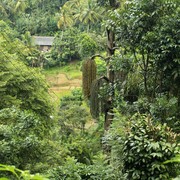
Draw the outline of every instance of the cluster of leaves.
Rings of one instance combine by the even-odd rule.
[[[144,113],[149,114],[155,119],[161,123],[165,123],[170,127],[174,130],[173,131],[179,132],[179,122],[178,120],[179,116],[178,105],[178,101],[176,97],[167,98],[167,96],[162,96],[154,99],[154,102],[148,102],[147,98],[141,98],[136,102],[134,102],[134,107],[136,112]]]
[[[39,70],[35,69],[31,69],[26,66],[23,62],[28,54],[27,48],[17,39],[12,35],[14,35],[9,27],[5,23],[1,21],[0,27],[4,31],[8,30],[6,34],[0,33],[0,52],[1,50],[0,57],[0,69],[1,73],[0,74],[0,93],[1,97],[0,108],[10,107],[13,105],[19,106],[22,109],[31,110],[38,114],[46,119],[51,115],[52,111],[51,104],[49,98],[48,91],[48,87],[45,81],[45,79],[41,74]]]
[[[53,179],[59,179],[78,180],[98,180],[102,179],[105,180],[112,179],[116,179],[112,171],[113,168],[109,165],[105,159],[104,154],[103,156],[102,153],[93,158],[93,163],[92,165],[88,165],[81,163],[77,162],[77,160],[73,158],[67,158],[67,160],[64,166],[60,166],[51,170],[50,175],[51,173],[50,178]]]
[[[0,35],[0,84],[0,94],[1,98],[0,107],[0,149],[1,153],[0,158],[1,163],[5,164],[16,165],[16,167],[22,169],[26,168],[35,172],[37,170],[36,165],[42,161],[45,165],[47,169],[46,162],[49,150],[48,150],[47,146],[50,130],[53,125],[52,120],[50,117],[53,113],[52,111],[53,107],[51,103],[47,85],[44,78],[38,69],[32,69],[26,66],[23,62],[28,55],[29,52],[27,47],[23,45],[21,41],[16,38],[16,36],[11,29],[4,21],[0,21],[0,27],[2,31]],[[44,154],[46,154],[46,159],[44,155]]]
[[[26,171],[21,170],[17,168],[14,166],[12,166],[0,164],[0,171],[3,172],[11,174],[11,178],[14,179],[21,180],[19,179],[26,180],[46,180],[48,179],[43,176],[39,174],[30,174],[30,172],[26,170]],[[0,179],[3,180],[9,180],[9,178],[3,177],[1,178]]]
[[[177,39],[177,35],[179,34],[179,19],[177,13],[179,13],[179,2],[175,0],[171,1],[163,1],[159,0],[155,2],[153,1],[145,1],[147,0],[138,1],[134,0],[125,4],[125,8],[123,10],[121,9],[119,13],[116,11],[111,18],[113,22],[117,23],[117,29],[118,45],[122,47],[129,53],[134,56],[135,61],[139,66],[139,73],[141,76],[144,87],[142,93],[148,96],[155,96],[157,93],[164,92],[172,94],[175,96],[179,96],[178,94],[179,92],[177,87],[179,86],[179,73],[177,69],[179,69],[179,47]]]
[[[86,107],[83,106],[83,101],[82,94],[81,90],[77,89],[76,89],[74,90],[73,90],[71,95],[67,96],[64,96],[60,101],[59,114],[58,112],[59,118],[59,124],[61,129],[62,135],[63,136],[68,136],[71,134],[75,133],[77,130],[81,132],[82,134],[84,131],[86,121],[87,122],[89,115],[88,111],[87,111]]]
[[[24,168],[28,163],[32,163],[33,164],[37,162],[37,160],[40,160],[41,156],[42,144],[43,146],[42,140],[45,135],[46,128],[37,116],[29,112],[25,111],[24,112],[18,109],[14,108],[8,108],[0,111],[0,124],[1,143],[0,147],[1,151],[0,159],[2,163],[7,164],[13,164],[19,167]]]
[[[107,153],[109,157],[109,161],[111,165],[113,168],[113,173],[115,177],[114,179],[122,180],[126,180],[127,179],[125,174],[123,172],[123,148],[126,137],[126,133],[128,125],[127,115],[124,115],[120,113],[116,110],[116,112],[114,115],[114,120],[108,132],[106,132],[102,138],[102,143],[104,151],[107,152]]]
[[[117,168],[112,171],[119,179],[170,179],[179,175],[179,166],[178,161],[179,153],[179,145],[178,143],[179,135],[173,132],[173,130],[166,125],[168,124],[162,124],[155,119],[151,119],[150,116],[144,115],[138,113],[133,116],[126,114],[122,114],[117,111],[114,118],[114,121],[109,132],[104,135],[103,140],[103,146],[106,151],[109,155],[111,165]]]
[[[176,168],[174,165],[170,166],[163,164],[163,162],[173,157],[178,151],[178,146],[176,140],[177,134],[173,133],[171,129],[166,125],[157,124],[155,125],[153,121],[147,117],[140,115],[136,115],[132,117],[129,133],[127,131],[127,135],[123,150],[124,170],[127,175],[127,179],[168,179],[173,176],[176,176]]]
[[[80,29],[84,30],[83,31],[87,30],[86,31],[97,29],[99,30],[100,29],[98,24],[102,18],[103,13],[103,9],[100,7],[98,5],[96,1],[97,0],[78,0],[80,1],[75,0],[71,0],[69,1],[68,1],[61,7],[59,16],[58,27],[62,29],[73,26],[74,25]]]
[[[81,34],[78,40],[79,52],[79,53],[81,57],[82,58],[86,58],[91,56],[94,55],[97,49],[97,44],[95,40],[86,33],[82,34]]]
[[[166,95],[162,95],[153,99],[153,101],[149,101],[147,97],[139,97],[138,100],[132,103],[130,103],[124,100],[122,94],[118,94],[116,100],[117,108],[121,113],[132,116],[131,115],[135,114],[133,113],[148,114],[155,119],[160,123],[165,123],[170,127],[174,130],[172,131],[179,133],[179,108],[178,101],[176,97],[167,97]]]
[[[57,21],[56,14],[59,10],[59,7],[63,5],[66,1],[67,0],[62,0],[58,1],[58,0],[53,1],[53,3],[49,0],[45,0],[41,1],[37,0],[27,1],[16,0],[18,1],[8,0],[6,0],[0,3],[0,18],[4,20],[11,25],[14,29],[18,30],[18,32],[23,34],[27,31],[31,31],[31,34],[51,35],[55,33],[58,30],[57,25]]]
[[[50,53],[50,57],[48,58],[47,59],[47,65],[51,67],[52,66],[60,66],[71,61],[79,59],[79,58],[83,59],[88,58],[95,54],[96,52],[101,51],[102,51],[103,47],[99,47],[99,43],[101,43],[97,41],[104,39],[102,37],[98,37],[100,38],[99,40],[94,38],[97,35],[94,33],[82,33],[79,29],[71,27],[71,28],[66,29],[57,33],[55,37],[54,44]]]
[[[8,60],[8,62],[5,61],[1,63],[0,67],[1,71],[1,91],[1,97],[2,97],[0,105],[1,108],[10,107],[14,105],[18,106],[23,109],[30,109],[35,112],[41,116],[45,116],[43,117],[48,119],[51,114],[51,109],[50,102],[48,98],[47,86],[45,83],[44,78],[40,73],[34,70],[29,71],[29,70],[22,62],[13,60]],[[42,86],[39,85],[41,84]]]
[[[48,64],[51,66],[55,66],[60,65],[65,62],[66,63],[79,58],[78,47],[77,40],[78,38],[79,30],[75,28],[70,28],[65,31],[62,31],[57,34],[55,38],[54,45],[52,49],[51,54],[53,60],[51,64]]]
[[[97,68],[97,76],[100,77],[104,75],[104,73],[105,75],[107,70],[106,67],[106,62],[101,60],[99,57],[96,57],[95,60]]]

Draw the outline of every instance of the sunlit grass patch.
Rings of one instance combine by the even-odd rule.
[[[81,73],[82,75],[80,68],[81,70],[81,66],[79,62],[75,62],[77,63],[71,63],[65,66],[59,67],[55,67],[47,69],[46,69],[42,72],[44,73],[46,77],[50,77],[58,75],[60,73],[64,74],[66,75],[68,79],[74,79],[78,78],[79,80],[81,77]]]
[[[60,98],[64,97],[62,96],[70,95],[72,90],[76,88],[81,88],[81,81],[82,77],[80,69],[80,63],[78,62],[74,62],[62,67],[56,67],[44,70],[43,72],[49,85],[49,93],[51,94],[53,103],[56,106],[58,106],[60,102]]]

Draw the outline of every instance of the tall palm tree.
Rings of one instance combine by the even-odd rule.
[[[66,3],[63,5],[64,6],[60,8],[60,14],[58,14],[59,18],[58,23],[57,22],[58,27],[63,29],[73,25],[74,22],[73,17],[72,11],[70,5],[69,7]]]
[[[96,0],[69,0],[71,1],[67,1],[61,9],[62,9],[61,12],[60,21],[58,22],[58,26],[62,22],[67,24],[67,19],[68,21],[69,22],[75,21],[73,22],[79,22],[83,24],[88,25],[87,28],[88,31],[89,29],[91,24],[93,24],[99,21],[102,17],[103,12],[101,7],[98,6]],[[66,20],[65,18],[66,16]]]
[[[0,12],[4,14],[6,16],[10,18],[11,20],[14,19],[14,16],[18,15],[22,12],[24,12],[28,5],[26,1],[22,0],[5,0],[1,3],[0,8]]]
[[[102,15],[103,13],[102,8],[101,8],[97,5],[96,0],[88,0],[84,1],[80,1],[82,2],[81,4],[81,8],[79,8],[80,10],[75,16],[78,20],[84,24],[88,25],[88,27],[87,31],[88,29],[89,31],[91,23],[92,24],[96,24],[95,23],[102,19]]]
[[[14,7],[14,13],[23,12],[24,12],[27,6],[27,5],[26,1],[22,0],[17,0],[16,2],[15,0]]]
[[[7,16],[7,13],[5,8],[2,3],[1,5],[0,3],[0,14],[4,15],[2,16]]]

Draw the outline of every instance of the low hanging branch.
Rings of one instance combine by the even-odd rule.
[[[106,58],[100,55],[101,54],[95,54],[97,55],[93,55],[91,58],[92,60],[96,58],[97,57],[99,57],[106,61],[110,59],[110,57],[106,57]]]
[[[106,76],[102,76],[98,79],[100,80],[104,80],[103,79],[107,82],[110,83],[110,81]]]

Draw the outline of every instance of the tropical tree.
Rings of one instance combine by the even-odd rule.
[[[60,18],[58,22],[59,29],[61,27],[67,26],[72,26],[72,24],[77,24],[79,25],[81,23],[85,25],[87,25],[87,31],[89,31],[90,27],[91,24],[95,24],[101,20],[102,18],[103,11],[102,10],[97,4],[96,0],[84,0],[86,1],[80,0],[81,1],[75,0],[69,0],[71,1],[67,1],[60,10],[61,11]]]
[[[109,11],[109,18],[106,25],[108,40],[107,47],[108,57],[102,59],[105,59],[107,63],[107,68],[108,72],[107,77],[101,77],[107,85],[109,94],[106,98],[103,111],[106,115],[105,128],[108,128],[113,118],[113,102],[115,90],[114,87],[118,85],[117,81],[122,81],[119,85],[119,89],[131,81],[135,89],[131,87],[126,88],[129,94],[128,96],[132,96],[130,101],[136,101],[142,83],[144,87],[141,92],[150,98],[150,96],[154,97],[154,93],[172,92],[178,96],[179,92],[176,88],[178,85],[177,81],[179,77],[177,69],[179,66],[177,59],[179,56],[178,45],[176,36],[172,36],[173,33],[166,29],[171,26],[166,26],[168,17],[171,19],[172,25],[175,29],[174,30],[178,35],[178,30],[177,25],[178,21],[172,18],[173,17],[177,19],[176,12],[178,12],[178,2],[164,3],[160,1],[147,1],[149,2],[141,1],[134,1],[128,2],[124,6],[122,1],[121,3],[121,7],[117,9],[119,5],[119,1],[106,1],[105,5],[108,9],[113,5],[113,10]],[[172,59],[170,66],[166,64],[163,68],[156,64],[164,58],[165,54]],[[169,77],[174,78],[171,91],[167,89],[167,80]],[[167,47],[162,45],[168,41],[163,38],[166,32],[166,37],[170,39]],[[98,106],[95,109],[99,108],[97,101],[93,101],[92,107]],[[99,81],[98,83],[92,87],[97,87],[102,86]],[[138,76],[135,76],[135,71],[139,70]],[[163,32],[163,36],[159,36],[161,31]],[[116,48],[121,51],[115,53]],[[131,79],[137,80],[138,78],[137,84]],[[163,75],[160,80],[158,75]],[[166,51],[162,49],[169,47]],[[162,78],[166,76],[168,78],[162,79]],[[130,91],[136,91],[135,94]],[[161,41],[158,37],[162,37]],[[156,58],[156,62],[152,60]],[[160,68],[163,72],[159,72]],[[131,59],[134,55],[134,60]],[[167,74],[164,74],[165,69]],[[170,77],[170,70],[172,75]],[[102,1],[98,2],[102,4]],[[157,47],[155,51],[154,47]],[[168,61],[168,58],[164,62]],[[143,82],[140,80],[143,79]]]
[[[63,29],[68,27],[72,26],[73,22],[74,24],[73,18],[72,11],[70,7],[65,3],[63,6],[63,7],[60,8],[60,14],[58,14],[59,18],[58,23],[57,22],[58,27]]]
[[[76,28],[70,27],[72,28],[65,29],[64,31],[60,31],[60,32],[56,34],[54,42],[54,46],[53,46],[51,51],[52,57],[54,61],[54,65],[58,65],[60,66],[67,62],[69,62],[71,61],[79,58],[78,48],[78,44],[77,39],[78,41],[79,30]]]
[[[142,92],[153,99],[158,93],[168,93],[179,97],[179,91],[177,88],[179,84],[179,72],[178,70],[180,65],[178,60],[179,54],[179,46],[177,40],[177,36],[179,33],[179,21],[177,13],[179,12],[179,2],[175,0],[168,2],[159,0],[155,2],[153,1],[132,1],[127,4],[125,9],[119,13],[115,13],[112,19],[117,25],[117,34],[119,41],[119,45],[126,50],[126,55],[128,52],[134,55],[134,60],[137,64],[143,78],[143,83],[144,87]],[[171,82],[173,84],[170,86]]]
[[[91,108],[92,114],[95,114],[93,113],[94,109],[97,113],[95,113],[98,117],[99,113],[98,114],[97,109],[102,109],[103,112],[105,117],[104,128],[107,130],[109,127],[113,119],[113,109],[114,89],[115,74],[114,70],[112,68],[111,64],[109,63],[112,59],[112,57],[115,53],[115,46],[116,48],[115,39],[115,24],[113,24],[110,22],[108,22],[106,26],[107,38],[107,57],[103,57],[100,55],[96,55],[102,58],[102,59],[106,61],[107,67],[107,76],[104,76],[99,79],[96,79],[96,82],[93,83],[91,94],[91,106],[93,109]],[[107,16],[112,14],[110,13],[114,12],[119,6],[119,1],[113,0],[114,1],[110,0],[105,4],[106,10],[111,10],[109,14]],[[108,89],[108,91],[105,96],[104,94],[103,102],[99,100],[98,102],[97,91],[100,90],[100,86],[103,86],[104,83],[108,86],[106,86]],[[95,55],[91,57],[92,60],[97,56]],[[100,82],[103,81],[105,82],[103,83]]]
[[[10,27],[4,22],[0,20],[0,31],[1,29],[0,38],[0,94],[1,98],[0,105],[0,137],[1,141],[0,146],[1,151],[0,160],[3,164],[15,165],[24,169],[36,170],[35,166],[40,162],[44,162],[45,157],[44,156],[45,150],[47,155],[48,147],[46,150],[45,145],[49,139],[50,130],[53,125],[51,117],[53,114],[53,110],[47,85],[44,78],[39,70],[27,67],[23,62],[25,60],[27,47],[19,40],[15,37]],[[2,172],[0,175],[2,178]]]
[[[1,78],[0,79],[0,92],[1,96],[0,109],[6,108],[10,107],[14,105],[26,110],[30,109],[41,117],[48,120],[52,112],[51,105],[48,93],[48,87],[45,82],[44,78],[38,70],[34,69],[29,69],[23,62],[28,54],[29,52],[23,44],[18,39],[14,38],[11,30],[4,22],[0,22],[0,27],[2,31],[7,33],[0,33],[0,62],[1,60],[0,67],[1,72],[0,74]],[[18,50],[21,49],[21,52]]]
[[[24,12],[27,7],[27,3],[26,1],[16,0],[17,1],[9,0],[8,1],[6,0],[2,2],[0,6],[0,9],[3,14],[10,18],[12,19],[10,20],[15,19],[12,17],[18,15],[23,12]]]

